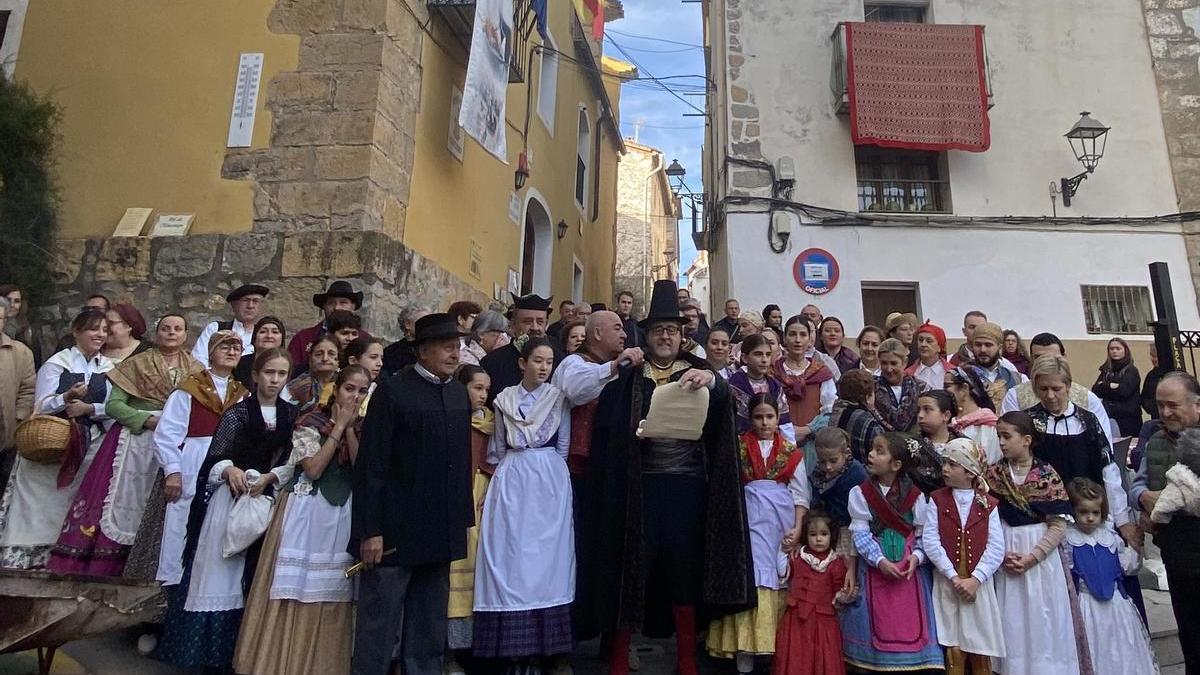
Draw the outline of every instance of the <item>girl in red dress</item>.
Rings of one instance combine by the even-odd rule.
[[[800,540],[806,544],[780,556],[780,574],[790,578],[786,610],[778,628],[773,675],[842,675],[846,672],[842,652],[842,638],[836,607],[843,598],[842,591],[846,574],[845,561],[835,552],[838,530],[830,515],[817,508],[805,514]]]

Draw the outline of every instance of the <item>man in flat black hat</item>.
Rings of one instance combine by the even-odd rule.
[[[261,312],[263,302],[270,291],[267,287],[257,284],[243,284],[229,293],[226,298],[234,314],[234,319],[230,321],[213,321],[206,325],[201,332],[191,354],[207,368],[209,364],[208,347],[210,337],[219,330],[231,330],[241,338],[244,346],[243,355],[252,354],[254,350],[253,344],[254,328]]]
[[[357,312],[362,308],[363,295],[361,291],[355,292],[351,284],[343,280],[338,280],[331,283],[325,292],[312,295],[312,304],[321,310],[321,320],[315,325],[297,332],[289,343],[288,348],[295,366],[306,366],[311,345],[328,331],[327,319],[333,311],[346,311]],[[359,337],[370,339],[370,335],[360,328]]]
[[[480,365],[489,375],[491,382],[489,393],[489,404],[501,390],[520,383],[522,375],[518,362],[521,348],[529,337],[545,337],[553,297],[544,298],[536,294],[529,294],[521,296],[511,294],[513,303],[509,313],[509,333],[512,339],[510,344],[492,351],[480,361]],[[555,353],[554,364],[556,367],[565,356],[557,341],[551,341]]]
[[[371,398],[363,425],[363,437],[354,467],[350,552],[368,566],[360,580],[352,671],[356,675],[383,675],[389,671],[394,645],[399,635],[403,671],[408,675],[441,675],[446,638],[450,563],[467,555],[467,529],[474,524],[470,448],[471,409],[466,388],[453,377],[458,365],[460,331],[455,317],[444,312],[421,317],[415,324],[416,365],[380,382]]]
[[[696,675],[697,623],[754,606],[756,599],[731,397],[728,386],[703,360],[681,350],[683,318],[680,314],[675,281],[656,281],[647,318],[638,323],[645,332],[645,364],[620,368],[620,375],[602,390],[594,416],[591,446],[581,499],[577,587],[573,618],[578,639],[586,639],[600,633],[610,634],[609,674],[627,675],[631,632],[639,630],[650,636],[676,634],[678,674]],[[676,381],[688,390],[710,389],[706,418],[695,420],[702,431],[701,439],[639,439],[633,431],[647,415],[655,388]]]

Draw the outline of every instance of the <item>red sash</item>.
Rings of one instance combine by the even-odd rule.
[[[861,490],[873,516],[887,527],[894,530],[906,538],[912,535],[915,531],[915,526],[903,519],[903,514],[911,511],[921,493],[915,485],[910,484],[908,493],[900,498],[901,511],[897,511],[889,500],[885,498],[878,486],[869,476],[860,486]],[[892,489],[899,489],[900,485],[898,480]]]

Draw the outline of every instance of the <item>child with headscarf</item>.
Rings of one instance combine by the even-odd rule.
[[[991,674],[990,656],[1002,658],[1006,655],[1000,609],[992,579],[1004,561],[1005,545],[996,499],[989,495],[985,476],[988,466],[984,452],[970,439],[958,438],[948,442],[942,451],[944,487],[931,493],[929,505],[924,512],[923,548],[936,572],[934,576],[933,603],[939,643],[947,648],[947,672],[954,675],[970,672],[982,675]]]

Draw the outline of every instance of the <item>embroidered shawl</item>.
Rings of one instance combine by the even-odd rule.
[[[785,439],[777,431],[774,437],[769,455],[764,459],[760,450],[758,438],[753,431],[743,434],[739,439],[739,451],[743,483],[759,480],[770,480],[782,483],[786,483],[790,481],[803,457],[803,452],[797,452],[796,446]]]
[[[1071,507],[1064,484],[1059,475],[1050,464],[1035,458],[1023,482],[1018,485],[1014,480],[1009,461],[1004,459],[989,468],[986,479],[993,495],[1000,500],[1000,516],[1008,524],[1014,527],[1045,522],[1047,516],[1071,514]]]
[[[950,426],[952,430],[961,434],[963,429],[974,426],[984,426],[995,427],[999,419],[994,411],[984,408],[979,408],[977,411],[957,417],[952,421]]]
[[[495,424],[495,414],[491,409],[484,407],[479,411],[483,414],[477,415],[472,415],[471,420],[472,428],[486,436],[490,436],[494,434]]]
[[[206,369],[191,374],[180,383],[178,388],[192,396],[193,400],[217,415],[221,415],[228,409],[247,395],[247,391],[241,383],[230,377],[228,381],[226,395],[224,401],[220,398],[210,373]]]
[[[172,369],[161,351],[157,348],[152,348],[125,359],[109,373],[109,380],[131,396],[164,406],[169,395],[181,380],[204,370],[204,366],[186,350],[179,350],[178,355],[180,360],[178,369]]]
[[[902,378],[900,396],[897,400],[890,384],[880,376],[876,376],[877,384],[875,402],[875,409],[880,422],[888,431],[909,431],[916,422],[919,396],[929,388],[924,383],[908,375]]]

